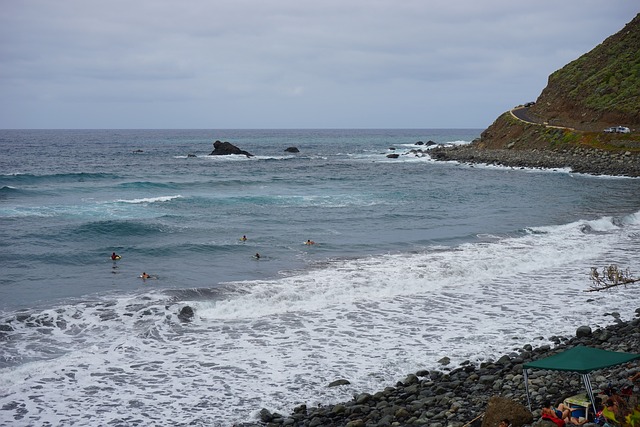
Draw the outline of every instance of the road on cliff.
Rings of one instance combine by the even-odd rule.
[[[527,123],[541,125],[554,128],[565,129],[576,131],[576,129],[568,127],[560,126],[553,126],[541,121],[529,112],[529,107],[517,107],[510,110],[511,115],[517,119]]]
[[[527,107],[517,107],[511,110],[511,114],[517,118],[518,119],[522,121],[534,124],[539,124],[541,123],[537,122],[533,116],[529,114],[529,108]]]

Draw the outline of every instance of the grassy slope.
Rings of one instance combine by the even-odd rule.
[[[587,126],[591,123],[610,123],[609,117],[614,117],[627,125],[640,125],[639,107],[640,103],[640,13],[619,32],[607,39],[591,51],[552,74],[549,78],[549,83],[540,96],[539,103],[532,111],[542,117],[550,118],[549,113],[555,113],[560,118]]]

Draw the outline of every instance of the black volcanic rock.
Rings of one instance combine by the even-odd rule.
[[[253,157],[253,154],[243,150],[228,142],[223,142],[216,140],[213,145],[215,150],[209,155],[229,155],[233,154],[240,155],[245,155],[248,157]]]

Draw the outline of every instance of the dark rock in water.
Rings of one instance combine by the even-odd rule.
[[[419,383],[419,379],[417,375],[413,374],[410,374],[402,381],[402,385],[405,386],[411,385]]]
[[[394,154],[389,154],[385,157],[389,158],[393,158],[394,159],[399,158],[399,154],[392,153]]]
[[[289,147],[284,150],[285,152],[294,153],[299,153],[300,151],[297,147],[291,146],[293,147]]]
[[[16,320],[19,322],[24,322],[30,318],[31,317],[30,314],[26,313],[16,314]]]
[[[190,306],[186,306],[184,307],[183,307],[178,315],[178,317],[181,321],[188,322],[192,320],[194,316],[194,312],[192,308]]]
[[[209,155],[230,155],[234,154],[239,155],[245,155],[248,157],[254,157],[251,153],[240,149],[232,144],[228,142],[223,142],[216,140],[213,145],[215,150]]]
[[[143,153],[143,150],[139,149],[135,150],[134,149],[133,153]]]
[[[191,153],[186,156],[189,158],[193,158],[198,157],[194,154],[191,154]]]
[[[272,421],[274,417],[273,416],[270,411],[265,408],[264,408],[260,411],[259,415],[262,422],[268,422]]]
[[[418,141],[413,145],[424,145],[424,142],[422,141]]]
[[[351,383],[347,380],[345,379],[341,379],[332,382],[327,386],[330,387],[335,387],[344,385],[348,385]]]
[[[432,146],[437,145],[437,143],[431,140],[430,140],[424,145],[428,146]]]
[[[449,364],[450,362],[450,358],[446,356],[437,361],[442,365],[446,365],[445,366]]]
[[[423,157],[427,154],[421,149],[411,149],[409,152],[409,153],[417,156],[418,157]]]

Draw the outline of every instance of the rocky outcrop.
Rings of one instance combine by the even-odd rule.
[[[509,148],[485,148],[475,144],[450,147],[434,147],[428,153],[433,159],[443,161],[457,161],[463,163],[497,165],[518,168],[556,169],[569,168],[572,172],[599,175],[640,177],[640,153],[636,151],[613,151],[581,146],[566,146],[555,150],[544,148],[518,149],[513,146]]]
[[[334,381],[329,384],[328,383],[328,387],[336,387],[345,385],[349,385],[350,383],[348,380],[344,379],[340,379]]]
[[[293,146],[285,149],[284,151],[290,153],[299,153],[300,151],[297,147],[293,147]]]
[[[246,151],[242,150],[234,145],[228,142],[223,142],[216,140],[213,145],[215,150],[209,155],[244,155],[248,157],[253,157],[253,155]]]

